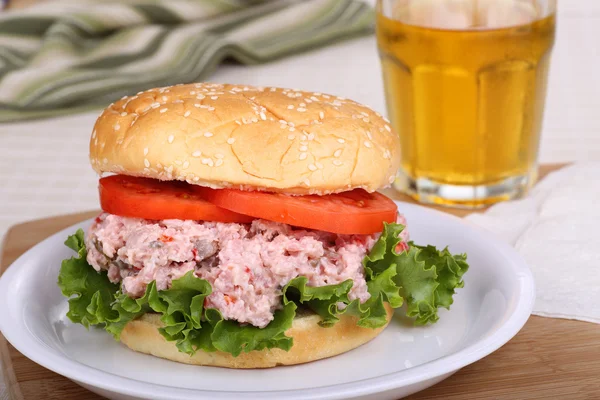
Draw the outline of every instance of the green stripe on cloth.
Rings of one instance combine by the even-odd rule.
[[[21,12],[10,12],[0,15],[0,60],[4,65],[0,70],[0,122],[14,121],[63,115],[102,107],[123,96],[153,87],[198,81],[208,78],[224,59],[233,59],[244,64],[257,64],[329,44],[355,36],[372,33],[374,24],[374,14],[371,7],[359,0],[137,0],[115,1],[87,0],[76,7],[66,2],[57,2],[63,9],[61,14],[55,11],[48,15],[50,3]]]

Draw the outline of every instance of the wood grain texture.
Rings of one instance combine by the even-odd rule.
[[[10,10],[22,9],[47,0],[9,0],[7,9]]]
[[[506,345],[486,358],[464,368],[448,379],[431,388],[409,397],[408,400],[451,400],[524,399],[554,399],[585,400],[600,399],[600,329],[600,325],[566,320],[531,317],[521,332]],[[13,400],[35,400],[39,399],[62,400],[97,400],[102,398],[82,388],[67,379],[32,362],[17,351],[0,336],[0,355],[4,368],[6,382]],[[0,267],[0,273],[26,250],[55,232],[94,215],[98,212],[89,212],[34,221],[18,225],[9,230],[5,239]],[[435,208],[461,216],[467,215],[469,211]],[[391,196],[399,200],[413,202],[408,197],[392,192]],[[560,166],[546,166],[541,169],[542,176]]]

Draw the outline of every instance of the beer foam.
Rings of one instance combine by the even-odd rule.
[[[542,18],[542,10],[535,0],[401,0],[396,3],[393,12],[393,18],[405,23],[413,25],[441,29],[461,30],[472,29],[493,29],[528,24]]]

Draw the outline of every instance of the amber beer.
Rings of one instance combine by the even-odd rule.
[[[403,0],[378,3],[377,35],[383,71],[388,111],[392,124],[400,136],[402,147],[402,172],[405,178],[399,178],[397,184],[423,201],[472,207],[521,196],[536,179],[537,160],[547,83],[550,56],[555,34],[555,3],[548,5],[548,0]]]

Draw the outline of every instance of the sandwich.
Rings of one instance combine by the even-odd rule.
[[[183,363],[234,368],[261,368],[305,363],[347,352],[377,337],[390,322],[396,308],[420,325],[437,322],[439,307],[449,308],[468,268],[466,256],[411,242],[406,221],[395,202],[377,191],[391,184],[399,165],[399,143],[387,120],[378,113],[353,101],[331,95],[287,89],[200,83],[152,89],[117,101],[101,112],[90,138],[90,162],[99,175],[99,194],[102,211],[85,232],[80,229],[64,243],[78,254],[62,262],[57,284],[70,303],[67,315],[74,323],[103,328],[132,350]]]

